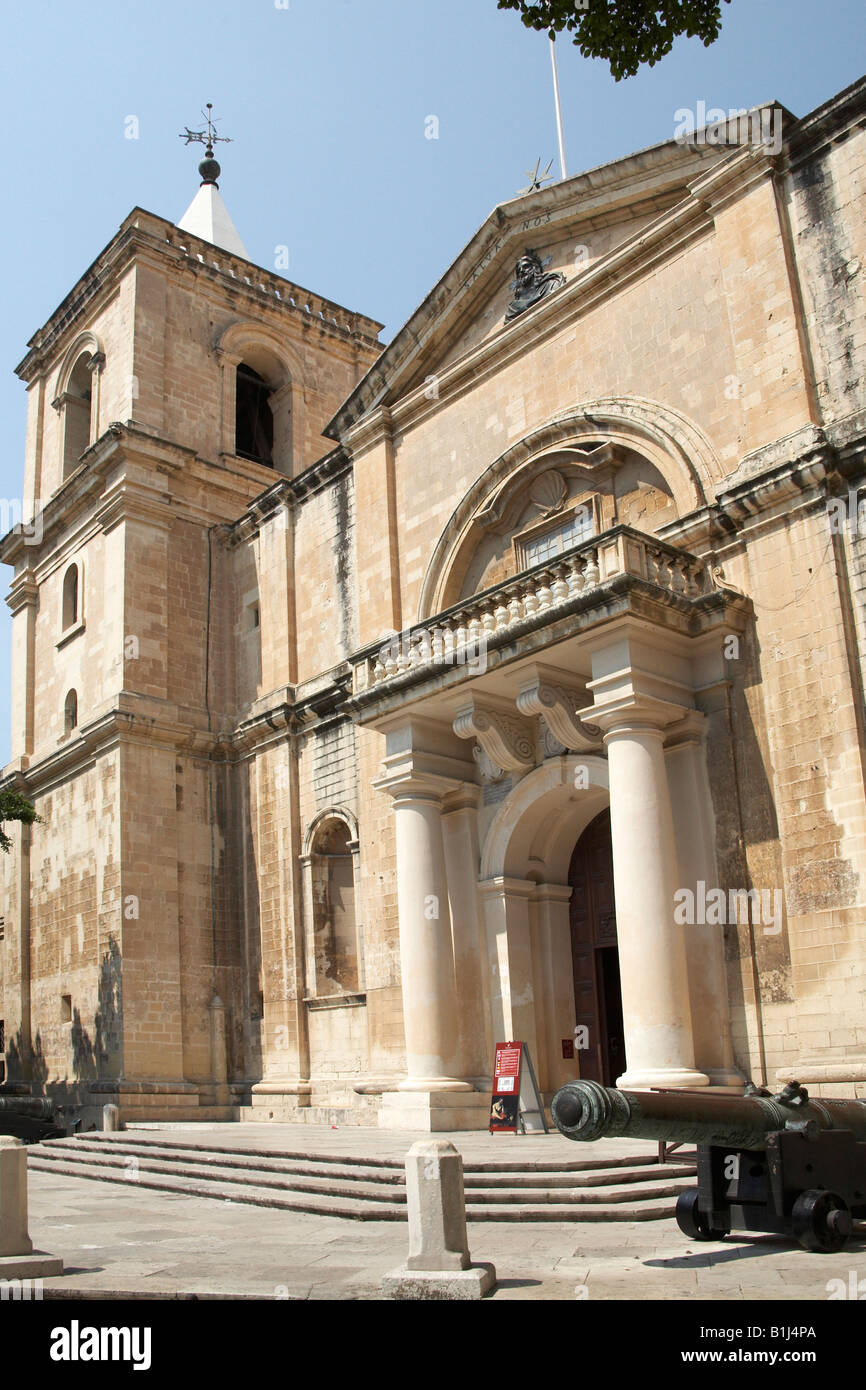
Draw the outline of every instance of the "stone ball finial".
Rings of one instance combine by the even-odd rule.
[[[217,160],[214,158],[212,149],[208,149],[205,157],[199,164],[198,169],[202,179],[203,184],[212,184],[217,185],[217,181],[221,171],[221,167]]]

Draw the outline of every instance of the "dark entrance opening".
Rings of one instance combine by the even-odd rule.
[[[609,809],[594,819],[580,837],[572,856],[569,872],[569,883],[573,889],[570,905],[570,917],[576,1015],[577,1035],[580,1077],[612,1087],[626,1068],[626,1061],[614,897],[612,852]]]

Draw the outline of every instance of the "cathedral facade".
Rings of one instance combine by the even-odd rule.
[[[215,162],[180,226],[137,208],[32,341],[18,370],[29,390],[24,522],[2,540],[13,620],[13,756],[1,783],[31,798],[41,818],[4,855],[0,995],[6,1086],[53,1096],[90,1123],[110,1100],[129,1118],[319,1120],[427,1130],[486,1127],[495,1042],[524,1040],[545,1096],[576,1075],[626,1087],[777,1087],[794,1076],[818,1095],[866,1096],[865,516],[866,363],[866,81],[801,120],[774,106],[758,121],[691,133],[498,206],[386,348],[378,325],[249,262],[217,192]]]

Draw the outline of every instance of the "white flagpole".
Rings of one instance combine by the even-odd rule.
[[[554,91],[561,172],[561,176],[563,180],[568,178],[561,105],[555,45],[555,39],[550,37],[550,48],[553,77]]]

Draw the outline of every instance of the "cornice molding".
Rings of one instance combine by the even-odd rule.
[[[102,297],[115,291],[119,276],[137,259],[220,284],[220,289],[255,305],[259,314],[265,307],[280,320],[289,317],[304,329],[314,328],[351,348],[364,347],[379,356],[383,345],[377,340],[383,325],[219,248],[138,207],[128,215],[115,237],[106,245],[44,325],[30,339],[27,353],[15,371],[26,382],[50,369],[68,334],[86,315],[92,317]]]

